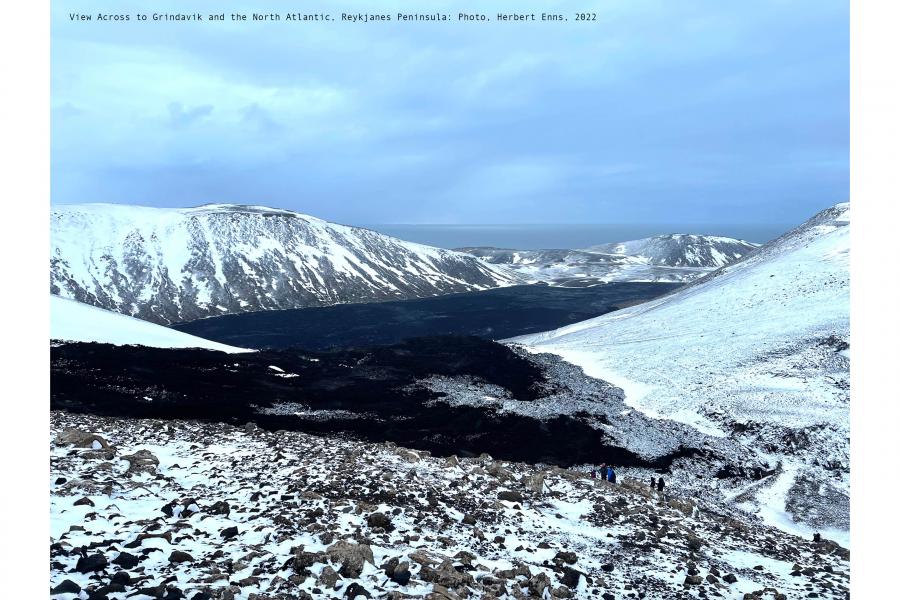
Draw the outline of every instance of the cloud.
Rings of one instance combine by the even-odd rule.
[[[168,105],[169,117],[169,121],[172,127],[178,129],[183,129],[211,114],[213,110],[213,106],[209,104],[197,106],[186,110],[180,102],[173,102]]]
[[[52,57],[53,131],[53,202],[114,201],[157,204],[247,201],[284,206],[344,222],[567,222],[739,220],[798,220],[849,195],[849,11],[844,1],[778,0],[738,3],[709,0],[609,0],[597,4],[597,23],[520,24],[410,23],[371,24],[205,23],[90,25],[69,22],[64,8],[54,8]],[[569,0],[522,0],[519,11],[568,13],[586,6]],[[345,11],[410,11],[408,3],[347,0]],[[183,1],[159,0],[153,8],[161,13],[185,10]],[[220,12],[218,2],[192,0],[190,10]],[[458,2],[438,0],[429,9],[458,13]],[[122,0],[119,11],[144,11],[145,3]],[[239,0],[228,11],[254,11],[254,4]],[[82,0],[84,11],[102,10],[105,2]]]

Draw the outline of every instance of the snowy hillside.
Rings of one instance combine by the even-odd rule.
[[[664,266],[679,267],[716,268],[736,261],[756,249],[758,245],[742,240],[716,236],[679,234],[670,234],[630,241],[599,245],[588,248],[586,251],[630,256],[644,259],[650,264]]]
[[[768,458],[775,474],[747,489],[732,489],[734,500],[785,526],[797,520],[821,527],[847,527],[849,475],[849,204],[838,204],[743,259],[719,270],[668,296],[557,330],[517,339],[535,351],[553,353],[626,390],[626,403],[648,414],[684,422],[710,434],[735,438],[760,457]]]
[[[138,345],[162,348],[202,348],[230,353],[247,352],[248,350],[222,344],[180,332],[158,325],[67,299],[51,295],[51,339],[63,341],[96,342],[118,345]]]
[[[90,204],[54,206],[51,212],[51,293],[162,324],[232,313],[417,297],[492,288],[519,282],[516,274],[460,253],[407,242],[364,229],[335,224],[289,211],[253,206],[213,205],[184,209],[164,209],[119,205]]]
[[[486,247],[459,248],[492,264],[505,266],[530,279],[571,287],[599,282],[628,281],[683,282],[692,281],[715,269],[735,261],[757,249],[755,244],[730,238],[698,235],[671,234],[638,240],[602,245],[580,250],[514,250]]]

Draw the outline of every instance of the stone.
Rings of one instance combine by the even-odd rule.
[[[343,576],[349,578],[356,578],[360,576],[365,562],[374,563],[374,557],[370,546],[346,541],[338,541],[327,548],[325,552],[328,557],[333,563],[341,565],[338,572]]]
[[[409,570],[409,563],[404,561],[398,564],[389,578],[396,583],[404,586],[408,584],[411,578],[411,574]]]
[[[699,575],[687,575],[684,582],[684,585],[698,585],[702,584],[703,580]]]
[[[239,532],[237,526],[232,526],[222,530],[219,535],[224,539],[230,539],[237,536]]]
[[[560,580],[561,583],[568,588],[573,589],[577,588],[580,580],[581,574],[580,572],[572,568],[566,567],[563,572],[563,575]]]
[[[137,566],[139,562],[139,558],[138,557],[127,552],[120,552],[118,556],[114,559],[113,559],[112,563],[117,565],[125,569],[131,569]]]
[[[531,492],[540,495],[544,493],[545,477],[544,473],[539,472],[531,475],[525,479],[525,488]]]
[[[330,566],[325,565],[318,577],[317,581],[323,586],[328,589],[333,589],[340,577],[336,571]]]
[[[105,569],[108,565],[108,562],[104,555],[98,553],[88,556],[79,558],[76,565],[76,570],[80,573],[84,573],[84,574]]]
[[[555,557],[555,560],[559,560],[568,564],[575,564],[578,559],[577,555],[573,552],[563,551],[558,551]]]
[[[51,589],[50,594],[51,595],[67,594],[72,593],[76,594],[80,593],[81,589],[79,585],[69,579],[65,579],[58,585]]]
[[[730,584],[736,583],[738,581],[737,577],[733,574],[729,573],[730,574],[726,574],[723,578],[724,581]]]
[[[363,587],[355,582],[349,585],[344,596],[352,600],[361,596],[368,598],[372,598],[371,594]]]
[[[515,491],[502,491],[498,493],[498,499],[501,500],[513,502],[521,502],[525,499],[521,492]]]
[[[87,497],[84,497],[74,502],[73,506],[80,506],[84,505],[88,506],[93,507],[95,506],[94,502]]]
[[[170,554],[169,559],[169,563],[174,563],[193,562],[194,558],[186,552],[178,550],[175,550]]]
[[[379,527],[386,531],[391,531],[394,529],[390,517],[379,511],[368,516],[367,523],[370,527]]]
[[[157,457],[147,450],[142,449],[131,455],[123,456],[122,459],[129,462],[127,473],[129,475],[144,473],[155,474],[159,461]]]
[[[101,436],[75,428],[66,428],[56,436],[56,444],[60,446],[73,445],[78,448],[102,449],[106,449],[110,447],[109,443]]]
[[[213,515],[222,515],[226,516],[226,517],[230,515],[230,505],[225,500],[220,500],[205,509],[205,513]]]

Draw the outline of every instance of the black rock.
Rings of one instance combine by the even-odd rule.
[[[560,580],[562,584],[571,589],[577,588],[581,576],[580,572],[574,569],[566,567],[564,571],[563,575]]]
[[[390,517],[379,511],[368,516],[367,523],[370,527],[380,527],[386,531],[390,531],[393,530],[393,526]]]
[[[192,595],[191,600],[212,600],[212,596],[209,594],[205,592],[198,592],[193,596]]]
[[[58,477],[55,481],[55,485],[60,485],[66,483],[67,479],[63,477]]]
[[[605,572],[609,573],[613,571],[614,569],[614,565],[610,564],[605,564],[601,566],[601,569]]]
[[[371,594],[367,590],[357,583],[355,582],[349,585],[345,593],[345,597],[352,599],[356,598],[357,596],[362,595],[368,598],[372,598]]]
[[[76,570],[81,573],[88,573],[105,569],[108,564],[108,562],[104,555],[98,553],[93,555],[79,558],[79,559],[76,565]]]
[[[171,553],[168,561],[172,563],[193,562],[194,558],[189,554],[183,551],[176,550]]]
[[[498,493],[498,499],[513,502],[521,502],[524,498],[521,492],[515,491],[502,491]]]
[[[230,539],[238,535],[238,530],[237,526],[234,526],[223,529],[220,534],[222,538],[226,539]]]
[[[87,497],[83,497],[75,502],[74,506],[88,505],[87,506],[93,507],[96,505]]]
[[[74,582],[68,579],[66,579],[59,584],[55,587],[50,590],[50,596],[55,595],[69,593],[79,593],[81,590],[80,586]]]
[[[724,581],[730,584],[732,583],[736,583],[737,579],[735,575],[730,573],[726,574],[723,578]]]
[[[578,559],[577,555],[573,552],[564,551],[560,551],[556,554],[555,558],[569,564],[575,564]]]
[[[117,565],[125,569],[131,569],[135,567],[139,564],[140,560],[138,557],[127,552],[120,552],[119,554],[112,562]]]
[[[700,585],[703,580],[699,575],[689,575],[685,577],[684,585]]]
[[[400,585],[404,586],[408,584],[411,578],[411,574],[406,563],[402,563],[397,566],[390,577],[391,580]]]
[[[130,574],[126,571],[117,571],[112,577],[110,582],[115,583],[122,585],[127,585],[131,583],[131,578]],[[115,559],[113,562],[115,563]]]
[[[205,510],[206,513],[214,515],[223,515],[227,517],[230,513],[230,506],[227,501],[222,500],[216,502]],[[259,491],[253,494],[257,497],[255,499],[251,495],[251,500],[255,501],[259,496]]]

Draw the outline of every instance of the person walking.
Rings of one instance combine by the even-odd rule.
[[[660,477],[657,484],[657,489],[659,492],[663,492],[665,484],[665,483],[662,477]]]
[[[653,490],[657,489],[656,488],[656,481],[655,477],[651,477],[650,484],[650,488]]]
[[[607,467],[605,463],[600,465],[600,479],[604,481],[607,480]]]
[[[608,481],[611,483],[615,484],[616,482],[616,474],[612,466],[611,465],[608,469]]]

